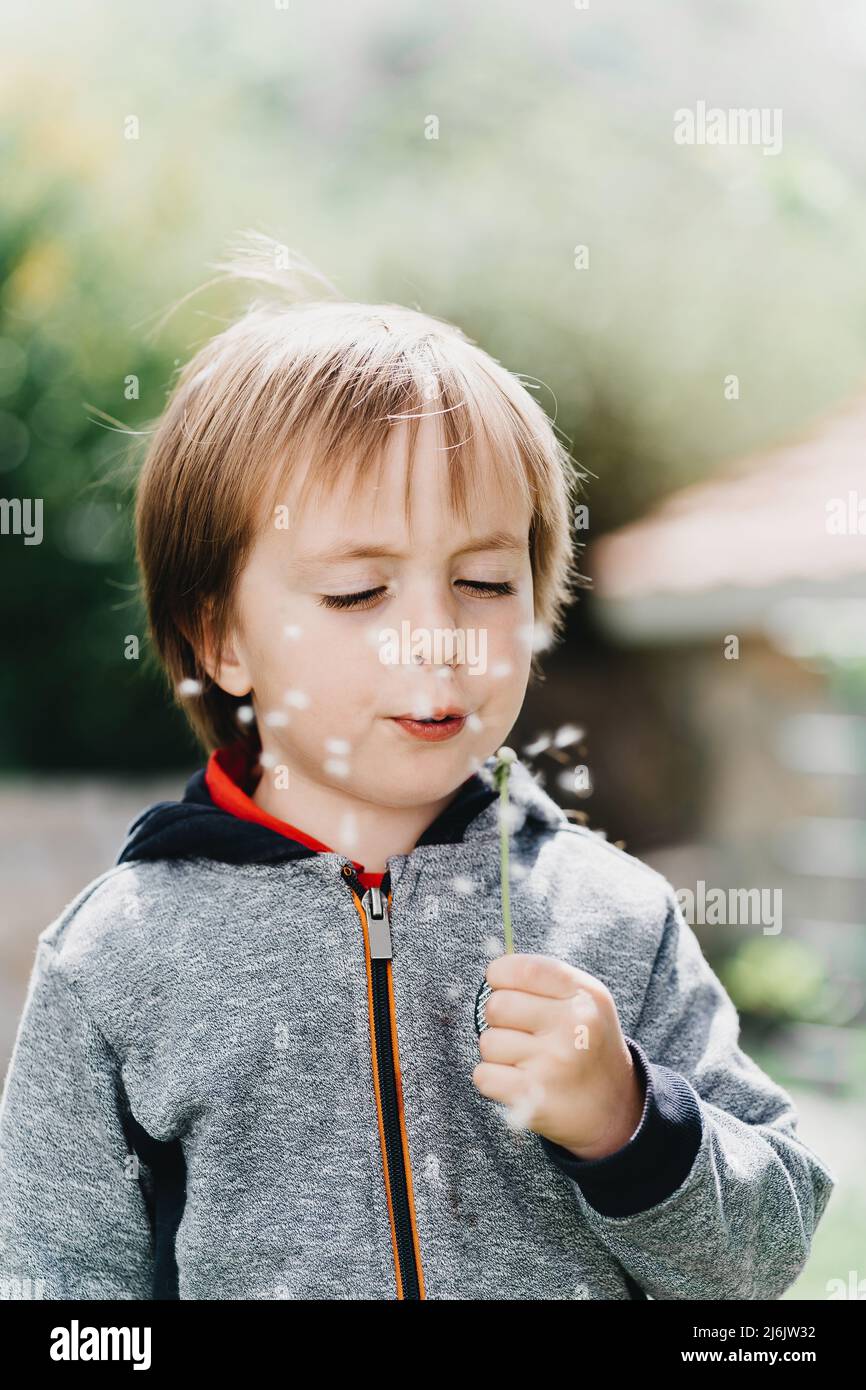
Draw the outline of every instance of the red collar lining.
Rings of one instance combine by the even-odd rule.
[[[241,819],[261,824],[318,852],[334,853],[331,847],[307,835],[298,828],[267,813],[254,802],[244,787],[254,790],[253,767],[242,743],[214,750],[209,757],[205,772],[206,785],[215,804]],[[380,886],[384,873],[366,873],[361,863],[351,860],[364,887]]]

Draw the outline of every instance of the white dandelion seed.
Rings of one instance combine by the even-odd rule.
[[[142,920],[142,911],[140,902],[137,898],[129,896],[123,899],[122,904],[123,915],[129,920],[138,922]]]
[[[332,758],[325,760],[323,767],[326,774],[336,777],[343,778],[348,776],[350,772],[350,764],[344,760]]]
[[[523,746],[523,752],[527,757],[532,758],[547,750],[551,745],[551,736],[547,733],[543,733],[532,742]]]
[[[499,814],[506,827],[509,836],[514,834],[521,829],[525,821],[526,814],[523,808],[513,802],[508,802],[505,807],[499,806]]]
[[[431,1153],[426,1156],[423,1169],[424,1178],[433,1186],[441,1186],[441,1167],[439,1158],[434,1154]]]
[[[351,750],[351,745],[348,740],[336,738],[328,738],[325,742],[325,749],[336,756],[341,757],[348,755]]]
[[[584,1020],[588,1014],[593,1014],[596,1007],[592,994],[585,987],[579,987],[568,1002],[568,1011],[572,1017],[580,1022]]]
[[[276,756],[272,753],[264,751],[260,753],[258,760],[262,767],[267,768],[273,768],[277,762]]]
[[[284,692],[284,702],[296,708],[305,708],[309,706],[310,702],[310,698],[307,693],[299,689],[289,689]]]
[[[339,827],[339,835],[340,843],[345,845],[348,848],[356,848],[358,844],[358,827],[357,818],[354,813],[346,812],[341,819]]]
[[[491,676],[496,679],[502,679],[512,674],[513,668],[511,662],[504,661],[495,664],[491,670]]]
[[[451,885],[456,893],[466,896],[473,894],[476,890],[476,886],[473,880],[463,875],[456,875],[451,880]]]
[[[203,689],[202,682],[193,678],[184,678],[177,684],[177,691],[180,696],[185,697],[194,697],[200,695]]]
[[[467,716],[466,723],[469,728],[475,732],[482,730],[484,726],[483,721],[474,711]]]
[[[541,622],[537,622],[533,624],[532,635],[532,648],[535,653],[546,651],[550,647],[553,638],[552,629],[547,625]]]
[[[242,724],[249,724],[253,722],[254,718],[254,709],[252,705],[242,705],[237,708],[236,713],[237,720]]]
[[[433,715],[434,704],[431,696],[426,691],[413,697],[411,701],[410,708],[411,717],[418,719],[430,719]]]
[[[462,991],[459,982],[451,982],[446,988],[445,992],[448,999],[454,1002],[458,1001],[460,999]]]
[[[554,743],[557,748],[564,748],[576,742],[582,741],[585,736],[585,731],[577,726],[570,724],[564,724],[558,729],[554,737]]]
[[[422,399],[429,402],[439,398],[440,391],[438,379],[432,371],[428,371],[423,374],[421,384],[421,389]]]
[[[540,1084],[532,1081],[528,1086],[525,1095],[506,1109],[504,1119],[509,1128],[516,1131],[529,1130],[532,1121],[540,1106],[543,1099],[543,1093]]]
[[[298,640],[302,635],[303,630],[298,624],[288,624],[284,626],[283,631],[284,636],[291,639]]]
[[[212,363],[199,371],[189,383],[189,390],[191,391],[198,388],[211,376],[215,369],[216,364]]]
[[[264,716],[264,723],[270,727],[282,727],[289,724],[289,716],[286,712],[277,710],[267,712]]]
[[[503,952],[503,945],[502,941],[492,936],[487,936],[482,943],[482,948],[487,955],[492,959],[498,958]]]

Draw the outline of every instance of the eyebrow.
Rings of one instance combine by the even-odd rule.
[[[407,558],[405,552],[394,551],[387,546],[352,543],[348,542],[317,554],[300,555],[292,563],[297,568],[368,558],[389,558],[400,559]],[[470,541],[452,553],[452,558],[476,551],[489,550],[503,551],[507,550],[520,551],[525,549],[527,542],[512,534],[499,530]]]

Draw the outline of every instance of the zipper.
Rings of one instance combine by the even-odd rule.
[[[408,1150],[403,1119],[403,1104],[399,1076],[399,1054],[395,1056],[396,1022],[392,1012],[392,954],[390,904],[390,876],[386,870],[381,886],[364,889],[352,864],[344,863],[340,871],[352,894],[364,927],[368,945],[365,949],[370,995],[372,1002],[371,1019],[374,1078],[380,1118],[380,1128],[398,1285],[398,1299],[423,1299],[423,1278],[416,1252],[412,1201],[405,1157]]]

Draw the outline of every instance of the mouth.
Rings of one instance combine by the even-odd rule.
[[[423,741],[432,742],[443,741],[453,737],[461,731],[467,719],[467,714],[456,710],[437,711],[435,716],[420,718],[410,715],[392,717],[391,721],[405,730],[410,735]]]

